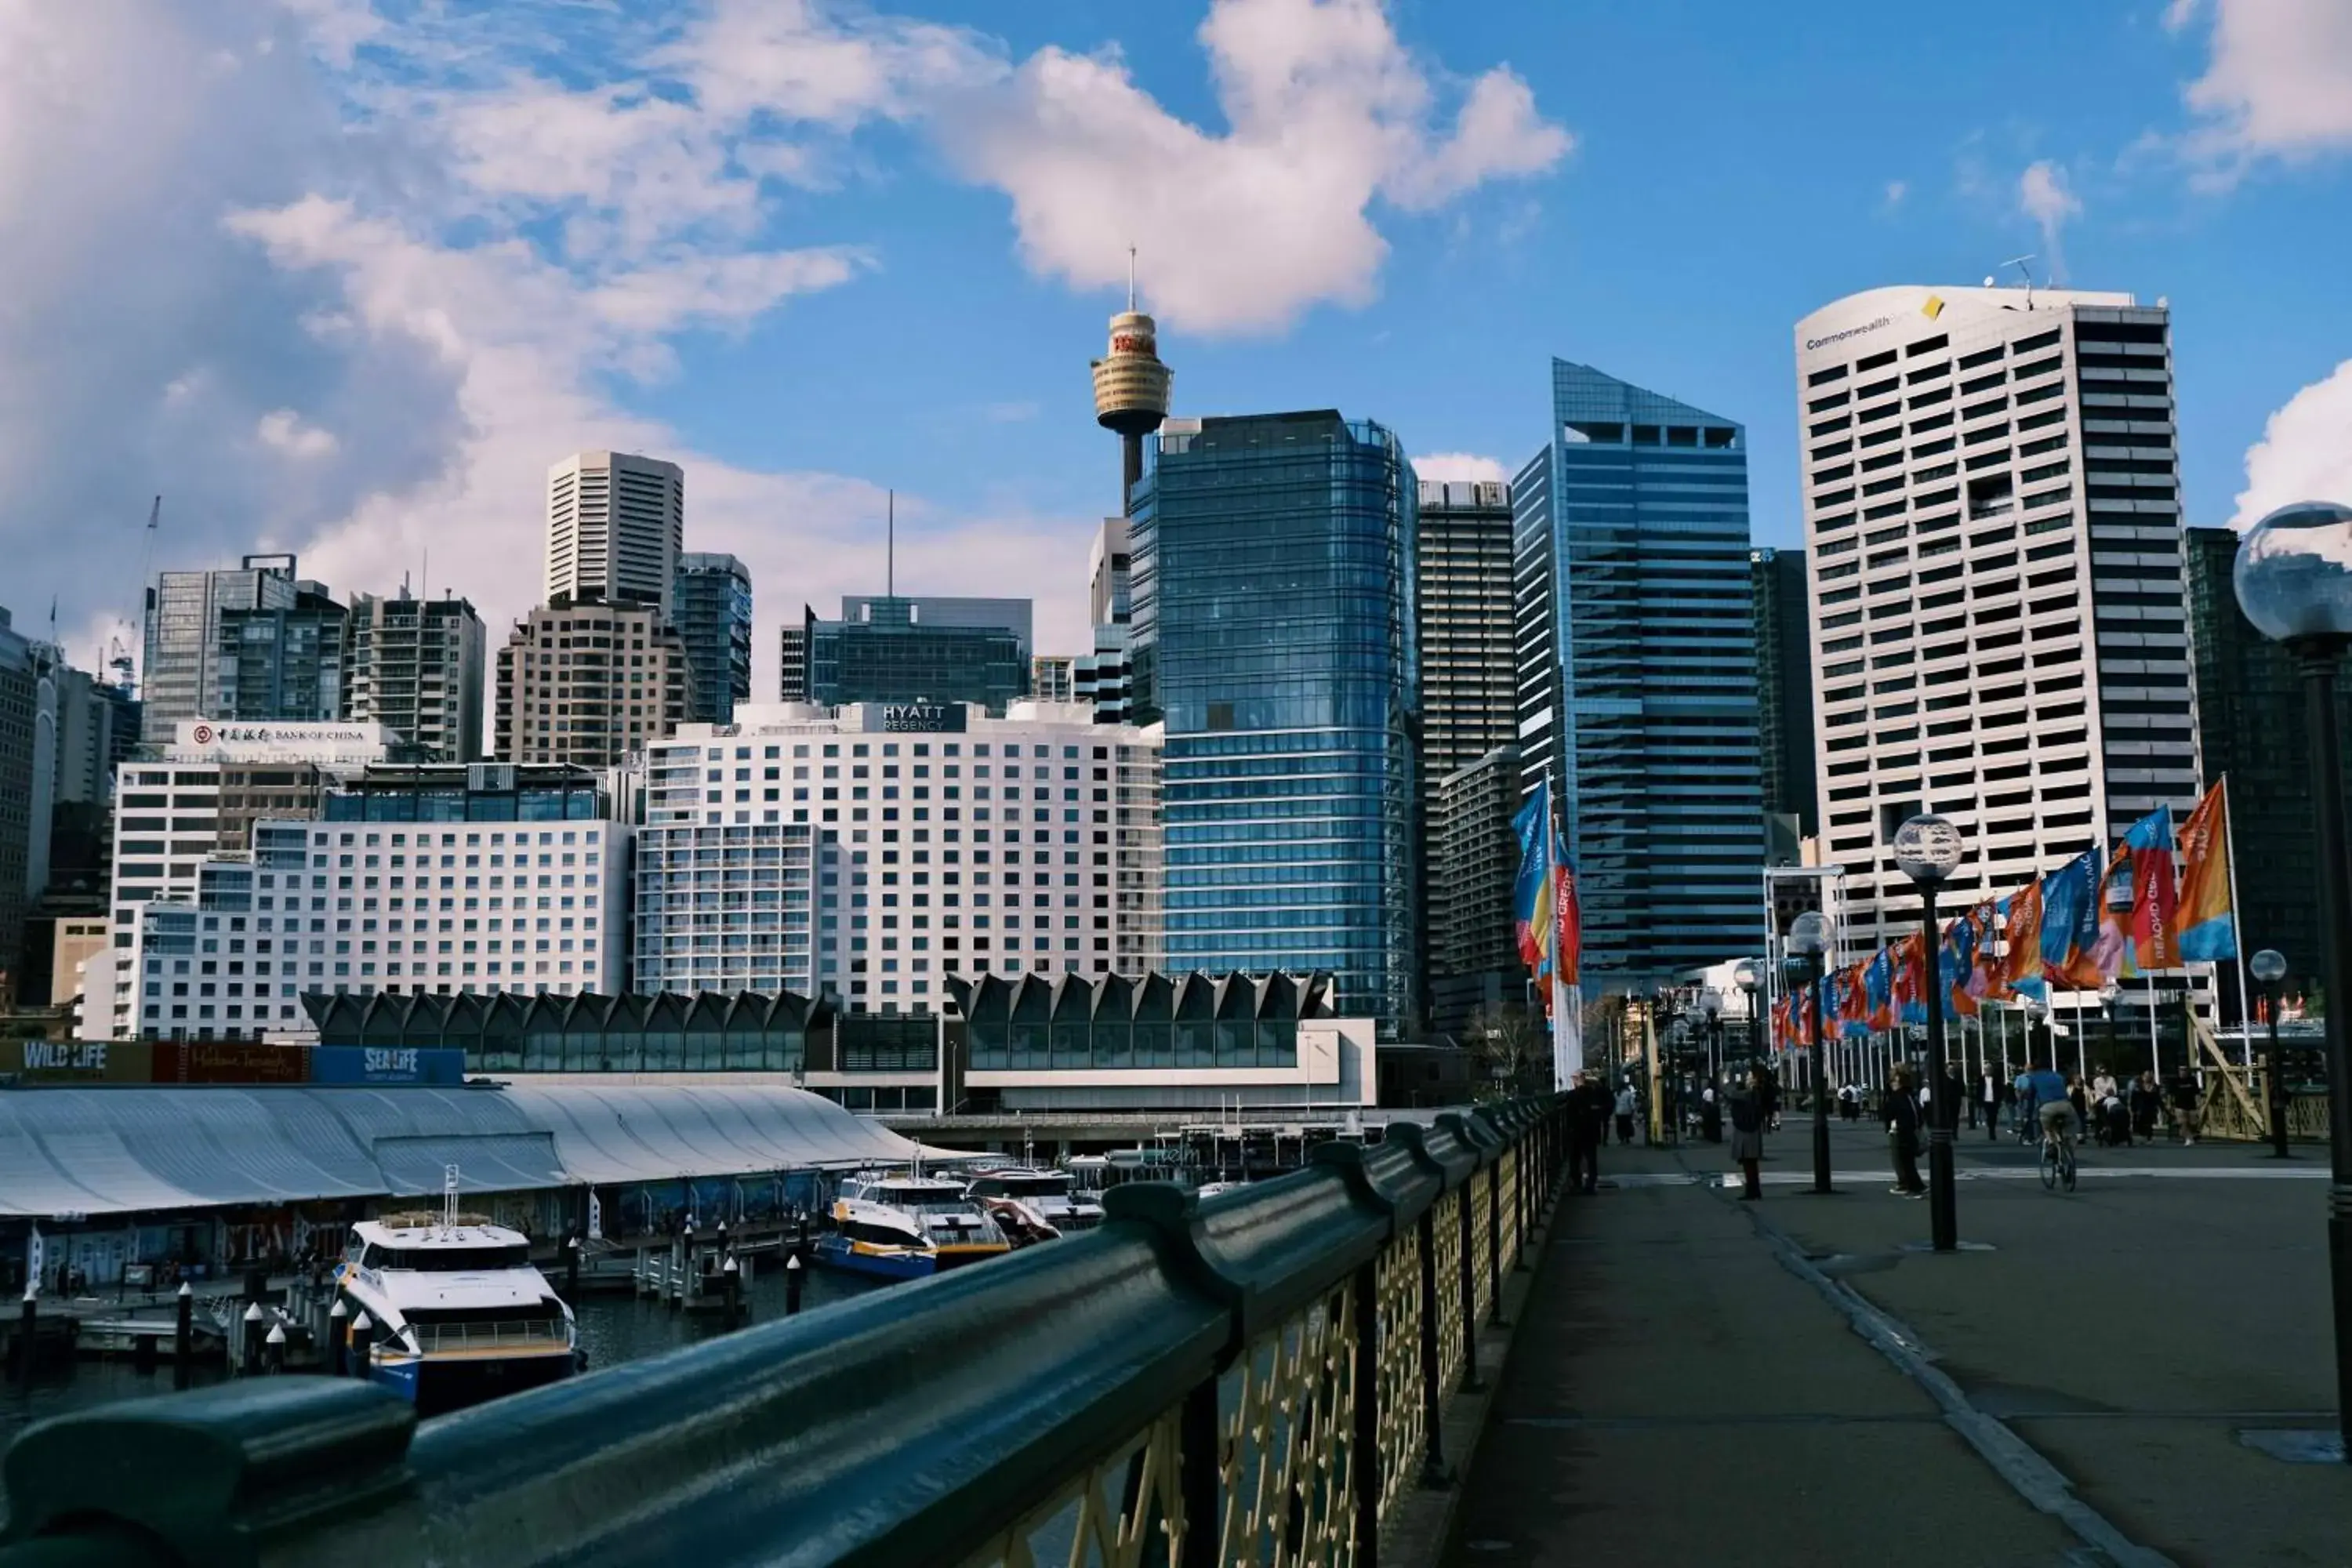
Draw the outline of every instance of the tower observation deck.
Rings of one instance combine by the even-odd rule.
[[[1131,286],[1129,310],[1110,318],[1108,354],[1091,363],[1097,424],[1118,434],[1122,441],[1123,470],[1120,511],[1125,512],[1128,496],[1142,475],[1142,437],[1159,427],[1168,412],[1171,371],[1158,358],[1154,318],[1135,310]]]

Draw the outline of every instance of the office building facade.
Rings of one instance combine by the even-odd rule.
[[[145,720],[162,734],[182,720],[219,717],[223,617],[233,613],[293,609],[298,599],[297,558],[289,554],[245,555],[236,570],[162,572],[147,591],[143,656],[141,668]]]
[[[1176,971],[1332,973],[1344,1011],[1373,1017],[1388,1039],[1418,1027],[1421,1013],[1417,803],[1412,738],[1419,705],[1412,609],[1417,487],[1402,445],[1382,426],[1324,411],[1168,422],[1131,510],[1134,689],[1138,715],[1162,720],[1168,966]]]
[[[1002,715],[1008,704],[1030,693],[1029,601],[926,599],[845,596],[840,621],[821,621],[804,607],[802,643],[806,674],[799,700],[831,708],[860,703],[981,704]]]
[[[1431,802],[1429,885],[1432,1027],[1440,1036],[1464,1036],[1476,1013],[1508,1002],[1524,1005],[1527,989],[1516,936],[1515,885],[1520,853],[1512,820],[1520,804],[1520,761],[1516,746],[1502,745],[1440,779]]]
[[[1811,570],[1813,658],[1822,690],[1817,752],[1827,859],[1844,865],[1853,940],[1865,948],[1910,929],[1916,896],[1892,861],[1891,839],[1903,819],[1932,808],[1958,825],[1967,851],[1944,896],[1951,903],[2005,893],[2088,847],[2104,847],[2156,805],[2193,806],[2200,777],[2185,604],[2168,312],[2121,293],[1901,286],[1829,304],[1797,324],[1795,348],[1804,434],[1804,507]]]
[[[662,610],[653,604],[588,603],[538,607],[519,621],[497,658],[494,746],[501,762],[602,769],[616,765],[686,721],[693,701],[693,672],[684,644]]]
[[[1756,648],[1750,611],[1746,433],[1741,425],[1580,364],[1553,360],[1553,439],[1514,479],[1519,742],[1524,789],[1549,776],[1568,850],[1576,862],[1582,919],[1582,984],[1587,994],[1640,989],[1758,947],[1762,936],[1759,894],[1763,846]]]
[[[26,915],[35,889],[28,887],[35,823],[36,737],[39,680],[32,643],[13,630],[9,611],[0,606],[0,1006],[10,1004],[16,994],[24,950]]]
[[[2229,528],[2188,528],[2183,534],[2200,757],[2206,783],[2227,780],[2237,900],[2237,928],[2246,954],[2265,947],[2278,951],[2290,963],[2283,994],[2304,994],[2320,984],[2323,945],[2317,877],[2312,856],[2312,800],[2304,682],[2288,651],[2259,632],[2239,609],[2232,577],[2242,534]],[[2352,763],[2352,693],[2339,689],[2337,724],[2347,761]],[[2235,977],[2223,977],[2222,984],[2234,994]]]
[[[1442,872],[1444,780],[1517,739],[1513,521],[1507,485],[1498,481],[1422,482],[1419,487],[1414,611],[1421,698],[1421,750],[1423,896],[1433,1002],[1436,977],[1452,973],[1442,954],[1454,881]]]
[[[674,597],[674,619],[694,673],[694,698],[688,722],[727,723],[737,703],[750,700],[754,588],[748,566],[730,553],[688,552],[681,555]]]
[[[352,607],[348,716],[353,722],[381,724],[396,732],[431,762],[457,763],[478,760],[482,754],[487,666],[485,627],[470,603],[462,599],[416,600],[404,590],[394,597],[355,595]]]
[[[1101,726],[1077,706],[1022,703],[1000,719],[974,706],[856,704],[835,711],[797,703],[740,709],[732,727],[692,726],[648,752],[635,873],[635,988],[641,992],[792,991],[842,998],[852,1012],[929,1013],[948,1007],[948,975],[1113,973],[1159,966],[1157,733]]]
[[[210,858],[199,867],[194,897],[147,904],[141,911],[127,968],[137,986],[137,1032],[142,1037],[197,1038],[258,1036],[299,1040],[313,1032],[301,994],[614,993],[625,986],[628,825],[614,819],[611,795],[593,773],[476,763],[359,772],[327,794],[316,820],[257,820],[247,855]]]
[[[1767,826],[1776,851],[1792,851],[1796,842],[1815,836],[1819,828],[1808,574],[1804,552],[1767,547],[1750,551],[1752,608],[1758,658],[1760,766],[1764,812],[1776,821]],[[1773,855],[1773,864],[1795,864],[1793,856]]]
[[[1076,701],[1075,689],[1076,657],[1065,655],[1035,655],[1031,658],[1030,694],[1034,700],[1059,704]]]
[[[388,760],[394,753],[391,732],[374,725],[302,723],[239,726],[184,720],[161,761],[132,763],[118,773],[110,906],[113,934],[112,962],[91,962],[82,1022],[84,1038],[121,1037],[135,1030],[132,982],[139,970],[128,962],[146,905],[156,902],[195,903],[208,858],[248,854],[253,825],[263,818],[299,819],[315,816],[331,773]]]
[[[666,617],[670,614],[683,538],[683,470],[678,465],[635,454],[583,450],[553,464],[549,470],[545,602],[551,605],[591,602],[656,605]]]
[[[328,722],[346,716],[345,681],[350,624],[349,611],[317,582],[296,580],[291,605],[224,609],[218,614],[214,669],[216,681],[205,714],[218,721],[247,722]]]

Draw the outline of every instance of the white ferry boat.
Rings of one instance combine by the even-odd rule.
[[[1076,1179],[1070,1172],[1009,1166],[981,1171],[972,1178],[968,1190],[976,1199],[1014,1199],[1063,1236],[1097,1227],[1105,1217],[1098,1194],[1076,1190]]]
[[[863,1173],[844,1180],[831,1211],[833,1228],[818,1237],[812,1247],[816,1262],[850,1271],[893,1279],[918,1279],[1009,1251],[1011,1244],[1003,1230],[960,1181],[919,1176]]]
[[[425,1416],[569,1377],[580,1368],[573,1314],[530,1260],[527,1237],[457,1209],[454,1177],[442,1211],[394,1214],[355,1224],[336,1281],[352,1323],[363,1310],[373,1326],[367,1375],[408,1397]]]

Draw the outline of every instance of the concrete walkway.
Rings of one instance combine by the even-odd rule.
[[[1828,1200],[1773,1181],[1757,1205],[1720,1190],[1721,1148],[1605,1150],[1603,1194],[1565,1202],[1465,1492],[1447,1562],[1467,1567],[1577,1563],[1871,1564],[2334,1563],[2352,1563],[2352,1467],[2283,1463],[2250,1443],[2247,1433],[2333,1427],[2326,1282],[2321,1150],[2282,1168],[2241,1146],[2088,1151],[2083,1190],[2070,1196],[2042,1192],[2026,1149],[1977,1140],[1960,1144],[1962,1253],[1927,1253],[1927,1205],[1888,1196],[1885,1142],[1864,1128],[1837,1130],[1834,1158],[1851,1174]],[[1810,1178],[1808,1129],[1796,1121],[1769,1140],[1769,1176]]]

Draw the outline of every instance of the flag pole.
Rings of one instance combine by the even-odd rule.
[[[2234,831],[2227,773],[2220,780],[2222,831],[2229,878],[2231,903],[2231,940],[2240,983],[2242,1037],[2242,1064],[2250,1075],[2252,1070],[2251,999],[2242,932],[2240,924],[2243,911],[2240,899],[2235,870]]]

